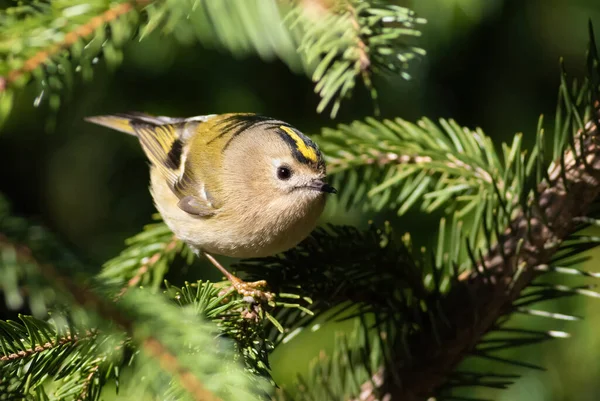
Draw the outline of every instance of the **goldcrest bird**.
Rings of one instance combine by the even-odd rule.
[[[178,238],[186,243],[198,254],[204,254],[230,281],[243,296],[264,297],[265,293],[259,290],[266,282],[245,283],[231,274],[219,264],[212,254],[239,258],[262,257],[271,255],[293,248],[313,230],[324,208],[327,194],[337,191],[325,181],[326,168],[323,156],[315,143],[288,123],[255,114],[229,114],[176,118],[135,113],[87,117],[87,121],[137,136],[146,155],[151,163],[151,182],[150,189],[155,205],[165,222]]]

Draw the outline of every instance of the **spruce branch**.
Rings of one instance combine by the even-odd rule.
[[[393,316],[414,306],[407,306],[407,291],[425,296],[427,291],[423,283],[423,270],[427,267],[414,258],[410,250],[408,238],[398,241],[389,225],[380,228],[373,225],[365,232],[348,226],[330,226],[317,228],[310,237],[291,250],[277,256],[245,261],[234,266],[245,272],[250,280],[262,277],[276,293],[279,301],[289,299],[298,302],[301,307],[276,308],[275,315],[286,329],[284,333],[273,331],[272,338],[278,343],[297,328],[304,327],[319,314],[341,305],[347,305],[340,313],[357,306],[353,313],[377,311],[380,316]],[[370,269],[364,269],[367,262]]]
[[[93,384],[86,384],[85,375],[93,366],[97,366],[105,378],[118,378],[118,372],[108,372],[110,365],[121,358],[121,352],[116,349],[114,341],[118,341],[120,336],[110,337],[95,329],[89,329],[89,319],[76,309],[66,312],[58,305],[54,305],[54,312],[43,320],[30,316],[19,315],[19,321],[0,321],[0,383],[3,387],[1,399],[22,398],[35,392],[39,398],[47,399],[46,393],[52,393],[57,399],[74,400],[75,394],[97,394],[102,380]],[[7,251],[10,246],[4,238],[0,250],[1,257],[14,250]],[[55,380],[51,389],[47,387],[47,377],[51,377]],[[31,277],[24,277],[23,283],[25,287],[31,281]],[[5,268],[0,263],[0,272]],[[98,397],[88,397],[90,401]],[[22,252],[18,258],[22,261]],[[30,271],[25,276],[31,276]],[[48,288],[42,290],[47,292]]]
[[[131,341],[130,347],[138,346],[142,351],[135,359],[140,368],[134,369],[134,373],[144,375],[154,394],[164,394],[166,384],[183,399],[191,397],[196,400],[237,399],[241,397],[248,400],[257,399],[255,387],[259,380],[248,377],[237,363],[232,349],[222,340],[215,338],[216,328],[166,301],[159,296],[153,296],[141,290],[128,290],[117,303],[110,302],[103,294],[111,294],[113,290],[100,282],[96,284],[97,289],[93,290],[82,286],[66,276],[49,263],[40,263],[31,248],[21,243],[17,243],[6,235],[0,233],[0,261],[7,255],[19,266],[28,266],[28,269],[15,284],[27,286],[36,280],[38,274],[45,278],[45,292],[50,284],[61,294],[60,305],[74,305],[70,313],[80,317],[79,326],[97,329],[107,333],[111,339],[122,338],[123,334]],[[22,229],[29,230],[28,226],[23,227],[19,219],[0,218],[0,229],[8,231],[14,238]],[[77,378],[72,371],[68,377],[73,385],[85,386],[87,375],[94,372],[87,370],[84,377],[77,371]],[[0,329],[0,343],[4,344],[5,338],[19,339],[19,335],[4,337]],[[15,377],[11,367],[0,366],[9,370],[8,377]],[[46,377],[38,375],[33,383],[40,385],[37,381]],[[201,351],[204,357],[200,360],[194,355]],[[35,237],[37,241],[44,236],[37,231]],[[54,371],[41,370],[40,374],[50,374]],[[23,240],[34,240],[26,235],[21,235]],[[19,353],[4,351],[5,356]],[[6,267],[0,263],[0,275]],[[45,342],[38,341],[37,345],[44,347]],[[41,368],[49,369],[45,363]],[[121,365],[126,362],[121,358]]]
[[[273,347],[272,343],[267,337],[268,320],[267,313],[260,304],[247,304],[239,294],[230,291],[224,292],[222,288],[213,283],[199,281],[195,283],[187,283],[182,287],[176,287],[167,283],[166,294],[174,300],[180,307],[193,310],[195,314],[217,325],[222,335],[234,340],[238,354],[242,356],[245,363],[246,370],[260,377],[270,378],[270,371],[268,356]]]
[[[409,400],[422,400],[430,396],[446,381],[448,376],[462,359],[474,351],[484,335],[494,328],[499,318],[513,311],[513,305],[523,291],[539,273],[537,267],[550,264],[554,256],[564,242],[578,226],[577,219],[586,216],[600,193],[600,148],[598,144],[600,137],[600,104],[596,103],[592,119],[586,123],[584,129],[579,131],[572,143],[577,145],[565,150],[563,157],[552,165],[548,173],[549,180],[541,182],[536,189],[537,194],[525,210],[520,211],[492,248],[481,258],[475,261],[472,271],[453,287],[444,299],[446,319],[452,324],[452,329],[444,332],[425,330],[413,338],[410,346],[414,353],[410,364],[397,364],[398,370],[393,373],[401,378],[400,383],[391,379],[391,372],[386,372],[386,379],[379,394],[390,394],[392,399]]]
[[[62,51],[70,48],[80,40],[88,38],[99,28],[134,10],[138,7],[147,4],[149,0],[133,0],[133,1],[121,3],[102,12],[98,15],[91,16],[88,20],[75,26],[63,36],[61,40],[55,41],[48,41],[31,56],[22,62],[15,64],[14,68],[8,71],[2,71],[6,76],[0,76],[0,94],[26,74],[30,73],[49,61],[53,57]],[[22,10],[23,14],[29,13],[29,10]],[[10,43],[4,43],[4,46],[10,46]],[[79,6],[75,3],[71,8]],[[66,7],[64,11],[68,10]]]
[[[207,390],[204,386],[189,369],[180,364],[178,358],[174,355],[159,341],[156,338],[150,337],[143,341],[142,348],[150,355],[159,361],[161,367],[172,374],[179,379],[184,389],[197,401],[218,401],[220,399]]]
[[[182,242],[176,239],[168,227],[162,222],[148,225],[144,227],[144,231],[126,240],[127,247],[119,255],[105,263],[98,277],[102,280],[113,285],[121,286],[121,290],[117,293],[117,298],[123,295],[128,289],[142,285],[149,285],[153,290],[157,290],[162,283],[164,276],[167,272],[171,261],[180,253],[185,259],[187,264],[192,264],[194,255]]]
[[[424,19],[415,17],[414,12],[402,7],[374,2],[343,0],[325,4],[309,2],[301,2],[299,7],[293,8],[286,17],[292,31],[297,31],[300,38],[299,52],[312,71],[312,78],[315,83],[315,92],[322,97],[316,111],[321,112],[332,104],[330,115],[333,119],[338,113],[342,100],[350,96],[356,84],[357,78],[361,78],[375,104],[375,113],[379,112],[377,104],[377,91],[372,82],[373,75],[377,73],[399,74],[403,79],[410,79],[408,68],[410,61],[425,54],[424,50],[411,44],[411,40],[420,35],[419,25],[425,23]]]
[[[406,8],[372,2],[349,0],[334,0],[331,4],[297,1],[287,4],[273,0],[237,0],[225,3],[205,0],[195,2],[166,0],[122,0],[110,9],[104,2],[84,2],[73,0],[55,6],[35,1],[36,6],[18,5],[0,13],[0,36],[8,38],[0,41],[0,55],[4,56],[0,66],[0,123],[7,118],[11,110],[15,90],[34,79],[39,85],[39,95],[33,103],[37,107],[43,98],[47,98],[53,110],[58,109],[64,89],[72,86],[77,71],[86,79],[92,77],[92,68],[101,54],[113,68],[124,58],[119,50],[136,36],[140,41],[156,30],[184,43],[196,40],[203,45],[226,50],[237,56],[256,54],[267,61],[276,57],[297,72],[310,73],[316,84],[315,89],[322,99],[316,110],[321,113],[332,102],[331,117],[337,114],[342,99],[350,96],[356,80],[360,77],[376,102],[377,92],[372,82],[374,74],[391,73],[409,79],[408,67],[411,60],[425,54],[424,50],[411,44],[413,37],[421,35],[417,27],[425,21]]]
[[[72,345],[82,340],[81,338],[75,335],[66,334],[53,341],[49,341],[42,344],[32,344],[27,348],[19,350],[13,353],[9,353],[0,357],[0,362],[4,362],[15,361],[33,356],[35,354],[61,347],[67,345]],[[89,333],[88,337],[92,337],[96,333]],[[7,324],[4,322],[0,322],[0,327]]]
[[[343,207],[360,205],[364,208],[379,210],[386,208],[396,209],[400,216],[418,204],[421,210],[429,213],[444,208],[449,212],[456,212],[461,219],[473,212],[483,213],[482,205],[489,204],[492,209],[500,204],[504,205],[500,220],[508,218],[519,202],[524,185],[522,172],[532,170],[528,161],[536,156],[536,151],[527,160],[522,154],[522,135],[517,135],[510,145],[504,144],[502,155],[498,155],[491,139],[480,129],[471,129],[459,126],[455,121],[441,119],[438,125],[426,118],[414,124],[401,119],[378,121],[369,117],[365,122],[357,121],[349,125],[339,125],[336,129],[327,128],[323,130],[319,143],[326,154],[335,184],[342,188],[348,188],[339,201]]]
[[[372,118],[323,130],[319,143],[326,154],[333,177],[333,184],[342,189],[342,194],[330,201],[340,207],[360,207],[370,210],[393,209],[401,216],[416,206],[425,213],[442,210],[446,216],[440,222],[436,262],[439,267],[444,259],[462,271],[470,266],[468,253],[484,251],[500,236],[502,230],[526,202],[526,196],[533,185],[547,176],[546,167],[553,158],[559,156],[577,124],[578,115],[572,108],[581,108],[589,90],[589,81],[584,81],[581,85],[561,86],[559,93],[560,106],[557,112],[557,136],[553,153],[546,155],[543,117],[539,119],[535,146],[530,151],[523,149],[523,134],[516,134],[511,144],[503,143],[501,152],[497,152],[492,140],[480,129],[462,127],[454,121],[441,119],[437,125],[426,117],[414,124],[399,118],[379,121]],[[461,232],[468,232],[466,243],[458,240]],[[451,234],[446,236],[447,227]]]
[[[292,400],[297,401],[332,400],[371,401],[368,397],[373,387],[381,385],[383,372],[381,366],[385,359],[386,347],[385,343],[379,340],[380,336],[385,339],[385,335],[369,329],[364,322],[357,322],[354,329],[349,334],[340,334],[336,336],[334,348],[330,354],[322,351],[317,359],[313,361],[309,377],[301,377],[296,396],[290,395],[286,388],[280,389],[276,395],[278,401]],[[368,350],[363,346],[366,342],[372,344]],[[363,384],[358,388],[359,382]]]
[[[89,374],[85,378],[81,387],[81,390],[78,397],[77,396],[77,401],[84,401],[91,398],[89,395],[90,390],[92,386],[92,383],[99,373],[100,368],[100,364],[94,364],[89,371]]]
[[[417,252],[398,249],[388,232],[375,230],[368,234],[342,228],[333,228],[333,235],[317,231],[310,240],[282,256],[239,265],[257,277],[259,264],[262,277],[269,276],[268,281],[291,292],[301,287],[299,295],[312,298],[311,310],[318,314],[349,298],[358,311],[349,317],[374,315],[376,322],[362,325],[365,330],[377,327],[377,335],[388,340],[354,341],[352,348],[359,357],[353,363],[343,347],[337,348],[331,357],[323,357],[307,379],[301,381],[297,397],[279,393],[281,399],[308,400],[328,398],[354,400],[424,400],[447,388],[463,386],[484,386],[492,388],[506,388],[517,376],[492,373],[454,371],[459,362],[472,355],[532,368],[537,367],[518,361],[509,361],[493,355],[492,351],[568,337],[568,333],[552,330],[547,332],[505,328],[503,324],[511,313],[518,312],[574,321],[575,317],[528,309],[532,303],[577,294],[598,297],[588,286],[576,287],[536,284],[531,281],[543,272],[555,271],[586,276],[595,276],[572,268],[564,260],[597,244],[599,239],[572,235],[583,223],[598,225],[598,221],[588,217],[600,193],[600,150],[597,146],[600,121],[600,104],[596,104],[595,110],[583,130],[577,131],[573,141],[566,141],[562,157],[551,165],[548,173],[524,204],[519,201],[507,230],[497,235],[497,246],[488,238],[487,252],[474,254],[471,248],[471,271],[465,274],[450,269],[450,290],[441,292],[443,279],[454,259],[445,257],[439,251],[430,263]],[[299,313],[279,316],[291,335],[311,326],[312,319]],[[356,367],[375,359],[378,365],[369,371],[358,372]],[[492,331],[515,335],[485,339],[484,335]],[[465,238],[458,232],[455,244]],[[422,284],[424,278],[431,278],[429,285]],[[577,124],[573,115],[568,125]],[[349,318],[337,313],[332,318]],[[403,293],[402,288],[409,288],[411,293]],[[440,233],[448,235],[441,224]]]
[[[584,237],[572,234],[582,228],[582,223],[600,225],[591,217],[596,209],[600,181],[600,155],[597,147],[600,104],[596,102],[592,112],[593,95],[598,88],[590,87],[589,81],[568,86],[563,76],[557,113],[558,144],[550,156],[558,158],[549,167],[541,119],[537,130],[537,141],[529,159],[521,148],[519,135],[512,146],[504,146],[504,163],[500,162],[489,139],[453,124],[444,133],[434,130],[422,132],[407,123],[385,124],[370,120],[371,129],[344,131],[346,138],[336,130],[334,139],[344,144],[334,156],[344,160],[357,160],[356,165],[364,171],[349,178],[350,188],[342,186],[342,194],[354,192],[356,182],[367,181],[355,196],[363,197],[371,181],[382,182],[372,172],[399,159],[403,149],[398,147],[395,152],[384,153],[383,163],[375,155],[379,147],[390,149],[400,138],[408,152],[406,161],[417,158],[426,165],[422,172],[428,172],[434,158],[422,151],[447,147],[439,152],[440,168],[460,168],[472,173],[487,160],[494,174],[469,177],[485,182],[483,186],[499,198],[483,206],[478,214],[483,216],[471,226],[478,239],[480,231],[483,238],[477,248],[469,245],[456,219],[452,219],[451,230],[446,230],[445,218],[441,220],[436,254],[429,253],[431,261],[427,263],[427,251],[420,255],[413,250],[403,262],[394,267],[407,273],[404,277],[386,277],[377,255],[362,255],[361,246],[371,247],[363,238],[360,245],[351,243],[356,239],[344,238],[343,243],[349,243],[353,250],[337,249],[337,253],[327,248],[329,241],[320,241],[314,248],[302,249],[302,246],[277,263],[268,260],[283,274],[286,285],[293,286],[300,266],[309,273],[314,264],[320,272],[334,273],[338,264],[347,270],[319,280],[316,277],[304,278],[304,283],[314,280],[322,285],[323,295],[316,290],[307,294],[322,309],[322,301],[335,300],[335,295],[348,296],[354,302],[362,302],[375,294],[389,301],[387,309],[370,302],[370,308],[361,309],[352,317],[373,313],[376,319],[375,327],[388,343],[379,376],[363,377],[361,384],[353,385],[341,373],[348,374],[347,369],[335,355],[327,360],[327,369],[310,372],[313,375],[309,381],[302,380],[299,400],[315,399],[314,394],[327,394],[330,399],[355,399],[358,396],[364,400],[401,399],[401,400],[426,399],[444,390],[461,386],[505,387],[516,377],[492,373],[454,371],[459,362],[470,355],[520,366],[538,368],[520,361],[510,361],[492,354],[495,351],[569,336],[561,331],[536,332],[504,326],[510,313],[528,313],[536,316],[576,321],[577,317],[529,309],[530,304],[574,294],[598,297],[588,286],[545,285],[530,282],[543,271],[595,276],[572,268],[574,261],[568,259],[598,244],[598,238]],[[461,274],[456,255],[464,240],[470,270]],[[354,344],[363,353],[363,362],[373,355],[373,345],[364,340]],[[377,292],[363,284],[374,276],[382,279]],[[306,328],[311,322],[306,317],[293,316],[299,328]],[[371,265],[374,271],[358,270],[340,253],[359,265]],[[487,332],[510,333],[511,336],[482,338]],[[438,182],[440,191],[445,186],[454,184],[446,177]],[[415,193],[416,184],[410,183],[402,192]],[[448,196],[439,205],[451,205],[456,201]],[[409,294],[402,294],[403,287],[420,290]],[[396,195],[393,193],[380,203],[385,204]],[[385,288],[385,283],[395,286],[396,291]],[[395,311],[397,314],[385,314],[386,309]],[[426,135],[432,131],[436,134],[433,139]],[[417,281],[410,279],[415,269]],[[450,162],[471,157],[461,163]],[[504,219],[497,218],[498,213],[503,212]],[[418,279],[425,279],[423,285],[418,285]],[[351,173],[353,167],[342,166]],[[500,185],[508,181],[517,185]],[[471,190],[482,190],[475,184]],[[357,299],[356,294],[362,294],[365,298]],[[539,184],[530,192],[531,185]],[[345,292],[354,286],[355,291]]]
[[[361,74],[366,74],[367,71],[371,64],[371,62],[368,53],[367,46],[364,39],[360,35],[360,29],[361,29],[356,8],[348,3],[347,9],[351,16],[350,21],[356,35],[356,45],[358,49],[358,61]]]
[[[101,316],[116,323],[128,331],[132,329],[131,322],[124,317],[115,307],[101,298],[96,294],[90,290],[78,285],[64,275],[60,274],[53,265],[38,262],[30,248],[22,244],[14,242],[4,234],[0,233],[0,248],[4,254],[7,250],[12,250],[16,254],[17,262],[22,264],[35,266],[37,270],[44,278],[69,294],[77,304],[84,306],[95,311]]]
[[[47,99],[52,110],[56,111],[60,107],[62,96],[71,89],[78,74],[84,79],[90,79],[92,75],[92,65],[97,63],[100,53],[107,61],[109,66],[113,67],[121,61],[120,48],[131,38],[134,26],[133,20],[137,20],[139,10],[149,2],[145,0],[122,1],[114,6],[103,1],[87,2],[71,0],[58,3],[35,1],[30,4],[18,4],[0,11],[0,121],[0,125],[7,119],[12,108],[14,96],[18,89],[33,81],[37,84],[39,94],[33,102],[34,107],[40,106],[42,99]],[[54,122],[51,118],[47,127],[51,127]]]
[[[126,286],[122,288],[118,295],[122,296],[127,289],[138,285],[142,281],[142,277],[152,268],[156,265],[163,255],[163,253],[169,253],[177,246],[178,240],[173,236],[172,240],[167,243],[163,250],[159,251],[154,254],[143,263],[133,277],[128,281]]]
[[[50,392],[59,399],[73,399],[73,394],[81,394],[90,400],[95,398],[86,397],[99,389],[87,380],[87,372],[91,370],[106,372],[110,353],[104,351],[108,338],[95,331],[78,331],[72,327],[65,327],[61,319],[52,318],[48,322],[26,316],[19,316],[20,322],[0,321],[0,332],[1,354],[5,354],[0,359],[0,381],[5,387],[6,392],[18,398],[31,391],[42,392]],[[56,379],[52,390],[44,387],[45,378],[49,375]],[[5,399],[0,394],[0,399]]]

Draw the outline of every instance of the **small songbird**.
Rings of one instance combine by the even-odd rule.
[[[229,280],[241,295],[261,298],[267,295],[258,289],[266,285],[265,281],[246,283],[230,273],[219,264],[212,254],[241,258],[269,256],[292,248],[307,236],[314,228],[324,208],[327,193],[336,193],[335,189],[325,182],[326,168],[323,156],[314,142],[287,123],[255,114],[230,114],[175,118],[135,113],[88,117],[87,121],[137,136],[151,164],[151,182],[150,189],[154,202],[164,221],[179,239],[186,243],[198,254],[204,254]]]

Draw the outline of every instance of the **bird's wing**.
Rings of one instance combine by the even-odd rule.
[[[196,131],[198,124],[206,121],[215,115],[199,116],[188,118],[175,118],[149,115],[141,113],[120,114],[99,116],[85,118],[87,121],[137,136],[145,153],[152,164],[166,181],[175,194],[180,198],[179,207],[188,213],[205,217],[215,214],[215,208],[204,188],[204,184],[199,182],[186,162],[187,156],[187,149],[186,145]]]

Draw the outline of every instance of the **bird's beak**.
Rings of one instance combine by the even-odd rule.
[[[337,191],[334,187],[320,179],[316,179],[311,181],[311,183],[306,187],[317,190],[321,192],[333,194],[337,193]]]

